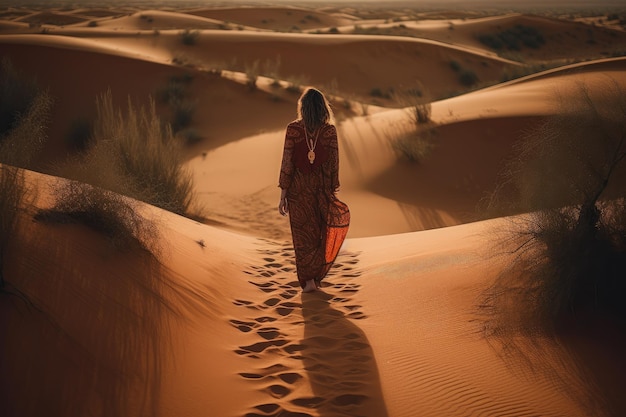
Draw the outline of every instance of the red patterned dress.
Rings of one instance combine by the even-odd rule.
[[[339,189],[338,168],[338,147],[337,132],[334,125],[328,124],[321,127],[317,134],[317,142],[314,149],[315,158],[312,164],[308,157],[309,149],[305,137],[304,123],[298,119],[287,126],[282,163],[279,180],[279,187],[287,190],[287,201],[295,255],[298,280],[303,288],[306,281],[313,279],[318,284],[325,276],[334,262],[348,231],[350,216],[348,206],[337,199],[335,192]]]

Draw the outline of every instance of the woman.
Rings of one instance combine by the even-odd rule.
[[[335,194],[339,189],[338,168],[338,147],[337,132],[332,120],[333,115],[327,100],[319,90],[309,88],[303,93],[298,102],[298,118],[287,126],[279,184],[281,191],[279,210],[280,214],[289,216],[296,261],[297,276],[304,293],[315,291],[330,268],[336,257],[348,231],[350,215],[347,205],[338,200]]]

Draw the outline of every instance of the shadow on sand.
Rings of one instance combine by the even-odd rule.
[[[300,400],[310,404],[297,404],[304,406],[315,407],[321,417],[342,416],[369,416],[384,417],[388,415],[386,409],[374,354],[363,331],[358,327],[340,311],[331,306],[332,296],[322,291],[302,294],[302,309],[305,326],[302,355],[305,369],[308,374],[314,396],[313,398]]]

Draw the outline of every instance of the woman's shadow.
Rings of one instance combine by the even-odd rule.
[[[308,374],[314,397],[307,399],[293,400],[297,405],[317,409],[320,416],[338,416],[342,415],[387,417],[387,414],[378,371],[374,354],[363,331],[355,325],[340,311],[331,306],[332,296],[322,291],[302,294],[302,309],[305,326],[302,354],[305,369]]]

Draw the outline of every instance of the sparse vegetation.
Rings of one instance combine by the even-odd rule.
[[[401,136],[392,141],[392,147],[398,156],[412,163],[420,163],[426,159],[432,152],[436,145],[437,130],[433,127],[426,127],[424,128],[419,128]]]
[[[273,79],[272,86],[280,86],[280,75],[279,75],[281,64],[281,56],[278,54],[274,60],[268,59],[264,62],[263,67],[263,73],[269,77]]]
[[[73,120],[66,136],[66,142],[71,150],[80,152],[84,151],[88,148],[90,143],[92,126],[91,121],[86,118],[78,118]]]
[[[372,97],[386,99],[390,99],[393,97],[394,93],[394,89],[392,88],[388,88],[384,90],[378,87],[377,87],[370,89],[370,94]]]
[[[191,46],[196,45],[200,32],[199,30],[194,30],[186,29],[180,32],[180,34],[182,43],[185,45]]]
[[[52,106],[52,99],[48,92],[40,90],[34,81],[21,77],[14,68],[10,61],[4,59],[0,65],[0,163],[25,168],[29,168],[33,159],[40,150],[45,142],[50,113]]]
[[[39,211],[35,216],[36,220],[52,223],[80,223],[108,237],[113,245],[120,250],[127,250],[137,246],[148,250],[153,253],[157,250],[157,229],[153,222],[137,213],[136,202],[114,192],[76,181],[59,180],[60,182],[55,188],[55,204],[50,208]]]
[[[399,105],[407,110],[411,119],[416,126],[428,123],[431,121],[431,115],[432,107],[425,97],[424,88],[422,82],[416,81],[415,85],[403,91],[396,93],[394,93],[393,98]]]
[[[458,74],[459,81],[463,86],[467,87],[471,87],[478,82],[478,77],[474,71],[470,69],[465,68],[457,61],[453,60],[449,62],[450,68]]]
[[[485,45],[497,51],[508,50],[521,50],[523,46],[536,49],[545,44],[545,39],[538,29],[530,26],[518,25],[502,31],[496,34],[486,34],[478,36],[478,40]]]
[[[192,176],[183,168],[179,145],[175,139],[168,124],[164,127],[156,114],[154,100],[150,101],[148,108],[141,107],[137,108],[129,100],[125,114],[113,106],[112,93],[108,92],[97,99],[97,116],[92,135],[94,142],[89,151],[62,167],[64,176],[107,190],[117,192],[182,215],[190,215],[189,211],[192,200]]]
[[[294,75],[287,78],[287,84],[286,91],[296,94],[300,94],[303,90],[303,86],[305,86],[308,82],[308,77],[303,75],[297,76]]]
[[[160,102],[170,107],[172,113],[171,122],[170,122],[172,130],[175,134],[184,129],[188,128],[193,120],[193,116],[195,112],[195,103],[188,99],[190,85],[194,78],[189,74],[184,74],[186,75],[171,77],[168,81],[167,85],[157,91],[157,96]]]
[[[260,74],[260,64],[258,60],[256,60],[250,64],[246,64],[245,69],[246,77],[246,84],[250,90],[250,91],[254,91],[257,87],[257,81]]]
[[[24,171],[20,168],[29,168],[32,161],[40,150],[46,138],[46,130],[52,105],[52,101],[48,93],[40,90],[35,82],[20,75],[6,57],[0,64],[0,290],[5,291],[4,261],[9,244],[16,238],[19,218],[19,212],[29,192],[26,186]]]
[[[611,93],[594,95],[582,85],[578,97],[563,99],[558,114],[549,118],[532,131],[506,172],[501,185],[490,201],[490,207],[499,207],[509,213],[518,211],[530,213],[514,224],[511,237],[507,237],[515,256],[515,263],[500,278],[487,295],[485,304],[494,314],[493,331],[502,331],[509,327],[552,329],[562,321],[574,316],[599,313],[612,315],[626,322],[626,309],[623,300],[626,284],[626,204],[624,192],[626,181],[626,94],[615,82],[600,91]]]
[[[19,211],[26,195],[26,188],[25,184],[24,173],[21,169],[4,164],[0,166],[0,292],[5,291],[5,279],[4,270],[6,254],[11,241],[15,239],[15,235],[18,227],[19,215]]]

